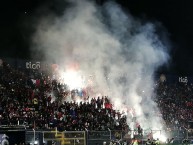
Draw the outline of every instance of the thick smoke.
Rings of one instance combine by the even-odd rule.
[[[124,13],[120,6],[113,2],[109,2],[100,7],[93,3],[82,0],[74,0],[68,9],[66,9],[64,14],[59,17],[44,18],[40,22],[33,40],[34,44],[33,50],[44,53],[45,60],[57,63],[65,72],[67,64],[72,63],[78,63],[79,73],[86,78],[92,76],[93,85],[92,86],[95,93],[108,96],[115,104],[115,108],[120,109],[125,106],[134,107],[135,113],[131,111],[128,114],[128,121],[130,122],[130,115],[135,117],[142,127],[156,129],[162,127],[162,120],[154,114],[158,111],[156,104],[152,99],[154,82],[154,73],[157,68],[167,62],[168,56],[166,49],[155,33],[155,25],[151,23],[143,23],[130,15]]]

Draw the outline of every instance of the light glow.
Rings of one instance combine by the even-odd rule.
[[[153,138],[155,139],[159,139],[161,142],[165,143],[167,139],[167,137],[163,134],[159,133],[161,132],[157,132],[153,134]]]
[[[83,101],[83,100],[79,98],[76,98],[76,102],[79,106],[81,101],[82,103]]]
[[[113,106],[114,104],[113,108],[116,110],[122,111],[123,106],[122,101],[120,98],[113,98],[115,99],[111,101],[113,101]]]
[[[64,72],[61,72],[61,78],[69,88],[70,90],[83,88],[84,86],[84,82],[83,78],[80,73],[80,72],[72,70],[68,70]]]

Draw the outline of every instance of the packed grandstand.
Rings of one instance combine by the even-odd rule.
[[[53,78],[51,71],[40,71],[36,69],[28,70],[16,69],[12,67],[7,63],[1,59],[0,68],[0,126],[12,126],[23,125],[27,128],[36,129],[55,129],[56,127],[60,131],[77,131],[92,130],[96,131],[121,130],[126,133],[131,129],[127,121],[126,115],[114,108],[108,96],[98,96],[90,98],[86,90],[78,91],[80,90],[69,90],[65,84],[62,84]],[[154,99],[158,106],[160,111],[159,115],[163,118],[168,130],[180,130],[183,135],[187,129],[191,128],[190,121],[193,120],[193,84],[183,83],[168,83],[162,79],[162,81],[158,80],[155,85],[155,94]],[[135,127],[139,129],[139,124]],[[78,95],[80,99],[76,99]]]

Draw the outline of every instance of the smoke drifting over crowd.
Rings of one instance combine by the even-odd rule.
[[[154,114],[157,110],[156,103],[152,100],[154,80],[154,73],[157,68],[167,62],[169,57],[166,48],[155,33],[155,25],[151,23],[144,23],[128,14],[125,14],[119,5],[113,2],[108,2],[102,6],[98,6],[94,3],[83,0],[73,0],[69,8],[67,8],[62,16],[58,17],[51,16],[40,20],[37,30],[33,40],[34,44],[33,50],[37,52],[43,52],[46,61],[51,61],[59,64],[61,73],[69,73],[68,79],[71,74],[68,65],[72,63],[77,64],[76,75],[71,77],[76,79],[68,82],[75,84],[80,84],[80,86],[75,85],[77,88],[88,84],[87,80],[91,78],[92,82],[91,84],[95,95],[99,94],[108,96],[114,102],[117,109],[124,108],[124,106],[134,107],[135,113],[128,113],[128,122],[131,122],[130,115],[134,115],[143,128],[148,128],[157,129],[161,127],[161,119]],[[74,77],[78,74],[84,81],[81,83],[77,83],[80,77]]]

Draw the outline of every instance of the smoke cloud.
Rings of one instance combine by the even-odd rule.
[[[58,63],[62,70],[66,72],[68,64],[74,63],[78,64],[78,72],[86,80],[92,76],[92,86],[95,95],[99,94],[107,96],[114,102],[115,108],[120,109],[125,106],[134,107],[135,112],[128,113],[128,122],[132,122],[130,115],[131,116],[135,116],[137,121],[145,128],[157,129],[163,126],[161,118],[155,116],[155,112],[158,111],[156,103],[152,100],[154,81],[154,73],[156,69],[168,61],[169,55],[168,57],[167,49],[159,39],[157,34],[155,25],[149,22],[144,23],[128,14],[125,14],[119,5],[113,2],[108,2],[102,6],[98,6],[94,3],[83,0],[73,0],[62,16],[58,17],[52,15],[52,16],[41,19],[37,27],[37,31],[33,38],[33,51],[39,52],[43,53],[46,61]]]

